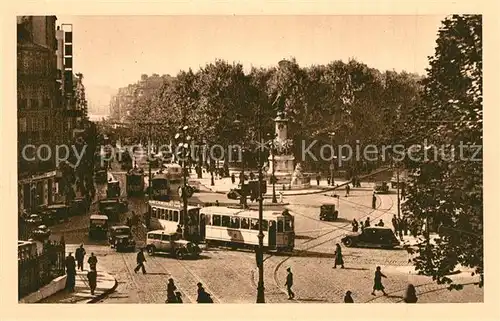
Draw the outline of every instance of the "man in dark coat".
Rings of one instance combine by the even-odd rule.
[[[372,209],[376,209],[376,195],[374,191],[372,198]]]
[[[370,219],[368,216],[365,221],[364,227],[367,228],[365,227],[370,227]]]
[[[337,243],[336,246],[335,254],[335,258],[334,267],[332,268],[336,268],[337,265],[341,265],[341,268],[344,268],[344,264],[343,257],[341,250],[341,247],[339,243]]]
[[[83,271],[83,266],[84,258],[86,254],[86,253],[82,243],[79,248],[77,248],[75,252],[75,256],[77,263],[77,268]]]
[[[96,270],[96,266],[98,262],[97,258],[92,251],[91,255],[88,260],[88,263],[90,267],[90,269],[92,269]]]
[[[142,247],[139,252],[137,254],[137,259],[136,257],[137,265],[134,271],[136,273],[140,270],[138,269],[142,269],[142,273],[145,274],[147,273],[144,266],[144,262],[146,262],[146,260],[144,254]]]
[[[344,303],[354,303],[353,299],[351,295],[352,293],[351,291],[347,291],[344,298]]]
[[[288,267],[287,270],[288,273],[285,285],[287,287],[288,297],[289,300],[293,299],[295,296],[294,292],[292,291],[293,281],[293,274],[290,267]]]
[[[75,287],[76,270],[76,266],[75,259],[72,255],[72,253],[69,253],[65,260],[66,274],[67,274],[66,289],[71,292],[73,292]]]
[[[95,269],[91,269],[87,274],[89,285],[91,291],[91,295],[95,295],[94,294],[97,284],[97,273]]]
[[[398,221],[395,214],[394,216],[393,214],[393,217],[391,221],[393,226],[394,231],[397,235],[398,233],[399,228],[398,225]]]
[[[213,301],[209,293],[207,293],[203,287],[202,283],[198,282],[197,285],[198,289],[197,290],[198,295],[197,298],[197,303],[213,303]]]
[[[169,278],[167,286],[167,303],[176,303],[177,299],[175,292],[177,289],[177,288],[174,283],[174,280],[171,278]]]
[[[383,285],[381,280],[383,276],[385,279],[386,277],[381,271],[381,267],[379,266],[377,266],[375,273],[373,290],[371,294],[375,296],[375,291],[382,291],[385,297],[387,294],[384,289],[385,289]]]

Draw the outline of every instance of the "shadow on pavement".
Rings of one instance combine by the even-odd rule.
[[[364,268],[348,267],[343,268],[346,270],[361,270],[359,271],[369,270],[368,268]]]
[[[300,298],[302,299],[297,299],[294,301],[305,302],[328,302],[327,300],[323,299],[306,298]]]
[[[295,239],[313,239],[313,237],[304,235],[295,235]]]

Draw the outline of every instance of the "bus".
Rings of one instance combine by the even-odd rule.
[[[201,209],[199,213],[206,223],[204,232],[206,245],[217,245],[226,246],[234,248],[248,248],[255,249],[259,243],[258,239],[259,227],[259,212],[256,210],[245,210],[237,208],[214,206],[209,206]],[[275,251],[279,252],[288,251],[293,251],[295,238],[294,229],[294,217],[286,211],[282,212],[269,210],[263,211],[263,220],[262,225],[264,236],[263,243],[266,251]]]
[[[130,170],[129,170],[127,174],[126,175],[126,188],[127,196],[136,195],[143,195],[144,191],[144,172],[142,169],[134,168]]]
[[[185,220],[182,202],[174,201],[162,201],[152,200],[148,202],[148,213],[151,219],[150,223],[153,228],[164,230],[168,232],[175,232],[178,225],[187,226],[187,233],[189,238],[197,240],[204,240],[205,220],[200,218],[200,207],[196,206],[188,206],[188,216]]]
[[[151,184],[152,191],[151,192],[151,199],[156,200],[166,201],[170,199],[170,189],[171,191],[169,180],[167,174],[162,172],[158,172],[152,177]]]

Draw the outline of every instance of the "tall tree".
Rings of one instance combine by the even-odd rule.
[[[424,145],[427,139],[429,146],[413,150],[413,160],[407,159],[407,165],[414,177],[409,186],[407,199],[402,210],[414,222],[420,225],[426,221],[437,228],[439,238],[435,244],[427,241],[421,245],[415,260],[417,269],[424,274],[430,275],[440,283],[450,283],[450,287],[456,287],[447,276],[458,265],[473,268],[481,277],[482,286],[483,266],[483,189],[482,144],[482,21],[480,15],[454,15],[445,19],[439,31],[435,53],[431,58],[427,76],[422,82],[424,89],[422,104],[411,111],[408,134],[410,142]],[[437,152],[431,144],[438,147]]]

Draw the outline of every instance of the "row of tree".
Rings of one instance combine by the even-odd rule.
[[[167,142],[186,124],[195,140],[221,144],[229,144],[256,139],[260,128],[265,133],[274,133],[273,118],[280,112],[285,112],[289,120],[289,131],[295,144],[295,157],[301,148],[299,141],[317,140],[337,143],[391,145],[398,143],[407,147],[428,141],[448,149],[464,144],[468,146],[460,158],[456,149],[454,158],[444,157],[424,159],[426,149],[422,148],[416,153],[423,160],[407,159],[397,165],[409,169],[413,179],[408,182],[407,199],[403,206],[403,213],[411,221],[418,223],[431,221],[439,226],[440,240],[433,244],[427,240],[419,249],[415,264],[418,270],[433,277],[440,282],[452,282],[447,276],[458,264],[475,268],[475,272],[483,276],[483,252],[482,151],[477,152],[482,145],[482,26],[481,15],[455,15],[445,19],[438,33],[436,50],[425,78],[404,72],[380,71],[354,60],[347,62],[335,61],[326,65],[300,67],[294,59],[280,61],[277,67],[262,69],[254,68],[246,75],[241,64],[217,60],[196,71],[182,71],[174,78],[164,82],[160,89],[137,99],[129,119],[131,124],[136,124],[132,132],[145,138],[150,129],[156,142]],[[139,124],[152,121],[161,124],[150,128]]]

